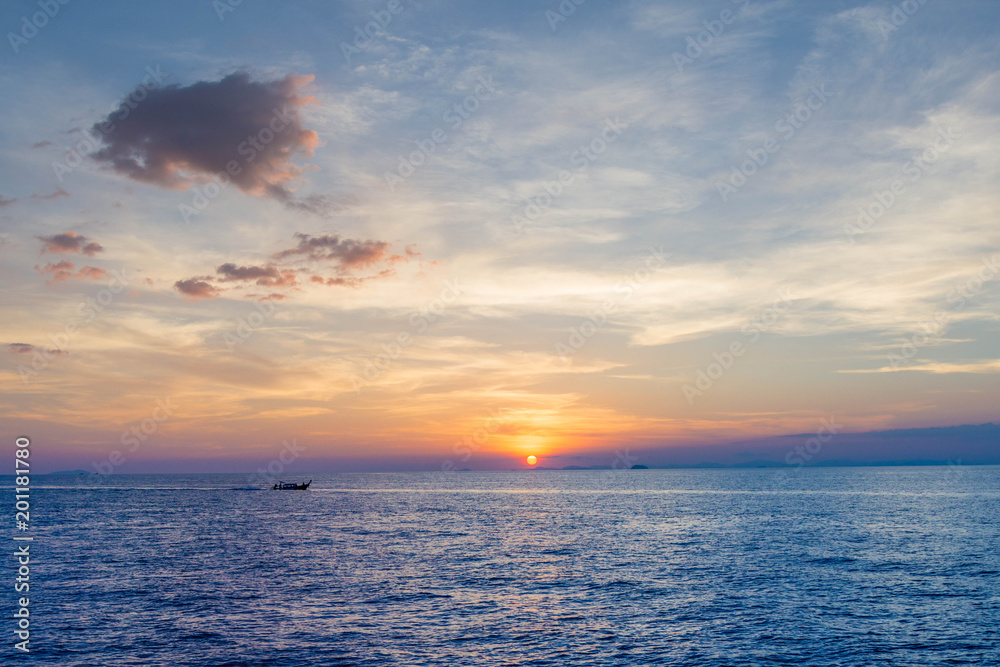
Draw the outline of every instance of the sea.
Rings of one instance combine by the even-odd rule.
[[[833,666],[1000,665],[1000,466],[898,467],[315,474],[309,491],[277,491],[253,475],[33,476],[29,530],[12,530],[3,569],[1,664],[78,666],[409,665],[691,665],[704,666],[813,665]],[[15,549],[30,544],[30,654],[15,649]],[[13,477],[2,481],[13,506]]]

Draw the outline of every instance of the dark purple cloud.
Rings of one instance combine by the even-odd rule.
[[[220,282],[243,281],[255,281],[258,286],[280,286],[297,284],[297,279],[293,270],[281,270],[274,265],[262,266],[238,266],[233,263],[226,263],[216,268]]]
[[[37,351],[44,352],[49,355],[59,355],[68,354],[68,352],[58,349],[51,349],[45,350],[30,344],[20,343],[12,343],[7,345],[8,351],[13,354],[30,354]]]
[[[201,81],[185,87],[172,85],[151,89],[142,88],[144,97],[132,96],[137,102],[122,105],[91,130],[101,137],[105,145],[91,157],[134,180],[169,188],[181,189],[227,172],[237,188],[248,194],[272,196],[286,202],[293,200],[286,184],[300,176],[303,169],[290,162],[295,155],[311,156],[319,142],[316,132],[302,128],[298,109],[315,98],[299,96],[299,89],[313,80],[311,76],[289,76],[277,81],[253,81],[247,73],[234,73],[218,81]]]
[[[368,266],[381,260],[386,259],[390,245],[388,242],[371,240],[361,241],[341,238],[335,235],[327,235],[316,237],[300,233],[295,233],[298,243],[297,247],[274,253],[273,258],[278,259],[300,256],[316,261],[332,260],[347,268]]]
[[[94,256],[95,254],[104,250],[101,245],[73,232],[67,232],[45,237],[38,237],[43,243],[43,251],[53,253],[80,253],[87,256]]]
[[[196,300],[201,299],[210,299],[219,296],[220,290],[207,282],[196,278],[175,281],[174,287],[183,294]]]

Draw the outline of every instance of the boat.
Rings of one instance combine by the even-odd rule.
[[[272,486],[273,490],[307,490],[311,484],[312,480],[308,480],[310,481],[302,484],[298,484],[293,482],[289,483],[284,483],[280,481]]]

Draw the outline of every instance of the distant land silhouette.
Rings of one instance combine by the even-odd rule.
[[[661,448],[628,448],[632,461],[639,460],[631,469],[677,469],[696,468],[743,469],[792,467],[911,466],[944,465],[955,463],[966,465],[1000,465],[1000,424],[986,424],[860,432],[804,433],[714,444],[679,445]],[[611,465],[569,465],[558,467],[537,466],[534,470],[597,470],[612,469]],[[556,457],[548,457],[547,462],[551,464]]]

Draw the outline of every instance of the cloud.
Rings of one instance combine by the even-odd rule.
[[[32,146],[33,149],[39,149],[54,145],[52,141],[44,140],[34,143]]]
[[[98,281],[109,277],[108,273],[105,269],[89,266],[83,266],[77,271],[74,263],[68,260],[63,260],[54,264],[50,263],[40,267],[36,265],[34,268],[40,273],[45,274],[50,274],[51,278],[47,283],[63,282],[73,279]]]
[[[341,238],[335,235],[327,235],[316,237],[300,233],[295,233],[298,243],[297,247],[275,253],[272,257],[276,259],[298,256],[302,256],[315,261],[334,260],[345,268],[366,267],[385,258],[390,246],[388,242],[371,240],[361,241]]]
[[[77,273],[74,277],[82,279],[93,280],[100,280],[109,277],[108,272],[104,269],[96,267],[84,266]]]
[[[148,96],[132,109],[122,105],[93,127],[106,145],[91,156],[131,179],[167,188],[182,189],[228,171],[234,185],[247,194],[272,197],[287,202],[292,202],[291,191],[285,186],[301,175],[303,169],[290,161],[297,153],[309,157],[319,142],[317,133],[303,128],[298,109],[315,98],[298,96],[300,88],[313,80],[312,76],[290,76],[274,81],[253,81],[247,73],[234,73],[218,81],[201,81],[186,87],[172,85],[145,91]],[[106,131],[110,123],[114,131]]]
[[[245,298],[253,298],[260,302],[269,301],[282,301],[289,297],[286,295],[279,293],[271,293],[271,294],[263,296],[255,294],[248,294]]]
[[[325,278],[319,275],[314,275],[310,277],[310,281],[319,285],[334,286],[340,286],[359,287],[365,280],[356,278],[350,277]]]
[[[342,276],[326,278],[319,275],[314,275],[310,276],[310,282],[328,286],[345,286],[357,288],[366,282],[382,278],[386,278],[392,276],[396,273],[394,269],[385,269],[377,274],[370,276],[359,277],[349,276]]]
[[[6,206],[18,201],[17,198],[7,198],[1,195],[0,196],[0,207]]]
[[[337,198],[324,195],[311,195],[293,199],[289,199],[284,201],[285,206],[290,209],[307,212],[322,216],[327,216],[336,211],[344,209],[351,199],[346,197]]]
[[[216,298],[224,291],[217,286],[222,283],[236,283],[235,288],[246,288],[251,284],[266,287],[291,287],[301,292],[300,278],[314,284],[329,286],[345,286],[357,288],[367,282],[387,278],[396,274],[395,265],[421,255],[414,250],[415,244],[406,247],[403,255],[390,253],[391,244],[386,241],[345,239],[335,235],[314,236],[297,232],[294,236],[298,241],[296,247],[272,253],[270,263],[242,265],[228,261],[216,267],[216,275],[205,275],[177,281],[174,288],[193,298]],[[323,265],[336,275],[329,277],[316,274],[313,268],[296,265],[303,260],[328,263]],[[246,292],[242,297],[262,300],[282,300],[290,297],[286,294],[273,292],[267,295]],[[359,270],[370,269],[371,275],[357,275]]]
[[[288,270],[280,270],[273,265],[263,266],[238,266],[233,263],[226,263],[216,268],[217,273],[223,276],[218,280],[222,282],[241,281],[255,281],[258,286],[275,286],[294,285],[298,282],[294,271]]]
[[[847,374],[882,373],[887,373],[907,371],[914,372],[922,372],[934,374],[967,373],[1000,373],[1000,359],[986,359],[964,362],[915,361],[911,363],[884,366],[871,369],[839,369],[835,372]]]
[[[70,197],[70,194],[61,188],[48,195],[44,195],[32,194],[31,197],[33,199],[48,200],[64,197]]]
[[[22,343],[12,343],[7,345],[8,352],[15,354],[30,354],[39,351],[43,351],[42,347],[37,349],[34,345]],[[65,350],[58,349],[43,350],[47,355],[58,355],[69,354]]]
[[[196,278],[180,280],[175,282],[174,287],[183,294],[196,300],[201,299],[211,299],[219,296],[220,290],[214,286],[203,280]]]
[[[51,253],[80,253],[84,255],[92,257],[99,252],[103,252],[104,248],[98,243],[90,241],[85,236],[76,234],[75,232],[66,232],[46,237],[38,237],[44,244],[43,251]]]

